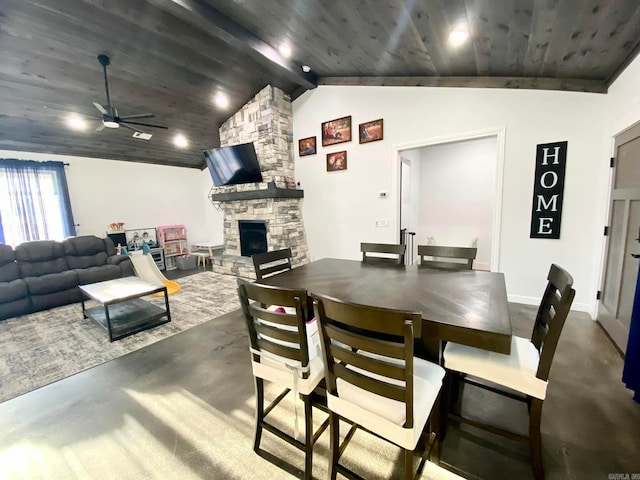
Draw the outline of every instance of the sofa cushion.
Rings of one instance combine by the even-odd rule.
[[[31,302],[31,311],[34,312],[45,310],[69,304],[80,302],[82,299],[82,294],[76,286],[72,288],[42,295],[32,295],[29,297]]]
[[[33,277],[62,272],[68,270],[68,266],[64,256],[64,249],[61,243],[50,240],[38,240],[24,243],[15,247],[15,254],[18,264],[20,272],[22,278]]]
[[[120,278],[122,275],[122,269],[117,265],[104,265],[100,266],[92,267],[84,269],[77,269],[76,271],[79,281],[79,285],[84,285]]]
[[[75,270],[65,270],[67,271],[34,277],[28,277],[23,280],[27,283],[28,290],[30,295],[39,295],[62,291],[68,289],[73,288],[78,286],[78,276]]]
[[[20,278],[20,274],[19,269],[15,261],[15,252],[11,246],[0,244],[0,282],[9,282]]]
[[[107,251],[107,246],[104,240],[92,235],[85,236],[73,237],[65,239],[62,243],[69,268],[74,269],[83,269],[91,267],[106,265],[108,256]]]
[[[28,292],[26,284],[24,280],[20,279],[18,279],[8,282],[0,282],[0,303],[5,303],[26,297],[28,296]]]
[[[19,299],[5,303],[0,303],[0,320],[18,316],[27,314],[31,312],[31,302],[30,297],[24,297]]]

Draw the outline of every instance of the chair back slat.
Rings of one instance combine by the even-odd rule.
[[[547,380],[558,341],[575,295],[575,291],[572,287],[573,279],[571,275],[559,266],[552,264],[548,276],[548,283],[539,307],[532,334],[531,340],[540,353],[540,360],[536,376],[543,380]]]
[[[263,337],[258,337],[257,342],[258,348],[262,351],[266,351],[278,356],[293,360],[302,362],[303,360],[300,348],[295,348],[282,345],[273,342]]]
[[[362,261],[366,263],[401,265],[406,251],[406,244],[391,244],[369,243],[361,243]],[[367,255],[370,253],[383,254],[392,256]]]
[[[252,349],[257,352],[265,351],[278,356],[301,362],[301,367],[307,367],[309,360],[308,345],[306,331],[306,321],[308,317],[308,300],[306,291],[298,289],[289,289],[246,282],[239,282],[238,293],[245,320],[248,330]],[[294,313],[281,313],[274,311],[273,307],[294,307]],[[259,354],[253,353],[253,362],[261,362],[262,358]],[[305,379],[308,374],[304,373]]]
[[[281,325],[292,327],[297,327],[298,323],[297,315],[285,314],[279,313],[262,307],[260,304],[255,303],[249,305],[249,312],[254,318],[258,318],[262,320]],[[277,303],[273,305],[281,305]]]
[[[421,314],[417,312],[402,311],[354,304],[326,296],[313,294],[316,318],[319,323],[320,337],[325,365],[325,370],[328,393],[339,398],[338,379],[374,394],[402,402],[405,406],[405,427],[409,428],[413,427],[413,357],[414,325],[421,323]]]
[[[334,371],[336,376],[353,385],[378,395],[398,401],[403,402],[406,400],[406,390],[404,386],[395,385],[366,376],[347,368],[343,365],[339,364],[334,364]]]
[[[457,270],[471,270],[477,253],[477,248],[473,247],[456,247],[428,245],[418,245],[418,255],[420,258],[420,267],[431,268]],[[464,260],[463,262],[443,261],[438,259],[442,258],[459,259]],[[433,257],[431,260],[425,259],[425,257]]]
[[[257,280],[260,280],[269,276],[288,270],[292,269],[292,253],[290,248],[278,250],[259,254],[255,254],[251,257],[253,262]]]
[[[338,301],[332,302],[325,302],[324,306],[327,317],[332,318],[339,318],[341,323],[358,329],[391,335],[400,336],[404,335],[404,320],[410,320],[415,326],[421,323],[421,313],[415,312],[411,312],[375,307],[365,308],[361,305]]]
[[[295,344],[299,341],[299,336],[297,331],[290,331],[264,324],[260,322],[256,322],[255,327],[257,332],[260,337],[265,338],[263,337],[272,338],[284,342]]]
[[[329,347],[334,358],[340,362],[380,375],[397,380],[404,380],[405,376],[405,372],[404,365],[395,363],[388,363],[362,354],[363,352],[359,351],[360,355],[352,350],[348,350],[332,343]]]
[[[368,336],[358,334],[350,331],[346,331],[329,324],[324,327],[328,330],[330,337],[339,343],[347,345],[353,349],[362,350],[392,358],[399,359],[404,359],[404,347],[395,342],[386,342],[380,339],[371,340]]]

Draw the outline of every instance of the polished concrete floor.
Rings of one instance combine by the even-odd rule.
[[[296,478],[303,464],[302,455],[268,433],[263,434],[261,457],[252,452],[254,389],[249,361],[247,333],[239,312],[233,312],[152,345],[40,389],[0,404],[0,478],[104,479],[141,478]],[[611,474],[640,474],[640,407],[620,382],[623,360],[597,324],[581,313],[570,313],[555,359],[543,412],[542,429],[545,470],[548,479],[609,479]],[[446,479],[456,477],[494,479],[532,479],[526,447],[451,421],[442,447],[441,468],[431,464],[422,478]],[[366,434],[357,434],[346,453],[346,461],[359,469],[365,478],[399,478],[399,450]],[[516,426],[526,432],[525,406],[467,386],[462,397],[465,413]],[[536,308],[511,304],[515,334],[528,336]],[[314,478],[326,478],[328,434],[324,434],[315,448]],[[273,413],[286,426],[292,424],[287,402]],[[285,463],[273,460],[272,455],[285,459]]]

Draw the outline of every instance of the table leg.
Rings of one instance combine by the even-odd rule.
[[[171,317],[169,303],[167,289],[168,288],[164,287],[163,292],[164,292],[165,306],[166,311],[167,315],[167,319],[170,323],[171,320]]]
[[[108,304],[104,304],[105,313],[105,317],[107,325],[107,327],[109,335],[110,342],[113,342],[114,340],[113,336],[112,329],[111,321],[109,313]]]

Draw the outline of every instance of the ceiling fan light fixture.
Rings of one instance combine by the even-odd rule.
[[[115,129],[119,128],[119,123],[111,120],[103,120],[103,124],[106,128]]]
[[[303,72],[308,73],[311,71],[311,67],[307,65],[302,65],[301,67]]]

